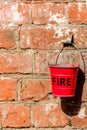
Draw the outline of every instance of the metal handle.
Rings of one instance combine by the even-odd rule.
[[[71,46],[75,49],[76,49],[80,56],[80,57],[82,60],[84,68],[84,74],[85,72],[85,65],[83,57],[81,53],[77,47],[75,45],[71,44]],[[57,64],[59,57],[62,52],[64,48],[62,48],[59,53],[56,59],[56,64]]]

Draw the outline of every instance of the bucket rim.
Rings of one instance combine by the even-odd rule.
[[[75,68],[79,68],[79,65],[71,65],[67,64],[69,65],[66,64],[64,67],[64,65],[56,64],[52,64],[48,66],[51,68],[62,68],[60,69],[65,68],[70,68],[74,69]]]

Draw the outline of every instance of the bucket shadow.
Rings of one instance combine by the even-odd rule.
[[[61,97],[61,107],[64,113],[66,113],[68,115],[73,116],[78,114],[81,106],[82,95],[83,91],[83,87],[85,80],[85,76],[83,72],[82,73],[81,69],[79,69],[77,81],[76,89],[75,96],[73,97]]]

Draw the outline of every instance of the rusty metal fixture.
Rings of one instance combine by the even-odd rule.
[[[61,43],[66,44],[72,45],[74,42],[74,40],[73,35],[70,35],[66,40],[62,40]]]

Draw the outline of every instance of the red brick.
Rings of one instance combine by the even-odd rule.
[[[52,0],[54,1],[50,0],[34,0],[34,3],[41,2],[60,2],[61,4],[61,0]],[[27,3],[28,3],[32,1],[33,0],[22,0]],[[74,0],[63,0],[63,2],[70,2],[71,1],[72,2]],[[16,0],[16,1],[17,1],[18,0]],[[78,1],[79,0],[77,0],[77,1]],[[85,0],[83,0],[83,1],[84,1]]]
[[[84,80],[86,81],[83,80],[81,88],[82,87],[83,87],[82,96],[82,101],[87,101],[87,79]]]
[[[83,28],[79,27],[80,28],[72,27],[70,28],[64,28],[64,35],[67,37],[66,40],[69,36],[69,32],[72,32],[74,37],[74,45],[75,45],[79,48],[87,48],[87,44],[86,43],[87,39],[86,35],[87,37],[87,28]],[[60,40],[60,42],[61,42],[61,41]]]
[[[77,115],[72,117],[72,126],[73,124],[75,128],[83,128],[87,127],[87,107],[83,106],[85,107],[82,107]]]
[[[69,23],[75,24],[73,23],[78,24],[87,24],[87,11],[86,4],[82,3],[73,3],[69,4],[69,6],[68,13]]]
[[[35,55],[35,73],[37,73],[42,74],[40,73],[44,74],[48,74],[49,72],[48,59],[47,53],[41,52],[37,53]]]
[[[1,123],[2,115],[2,107],[0,105],[0,121]]]
[[[54,23],[58,23],[58,24],[66,22],[65,21],[65,5],[63,4],[59,4],[55,3],[57,4],[53,3],[41,3],[37,4],[32,4],[32,22],[35,24],[41,24]]]
[[[1,4],[0,7],[0,23],[9,24],[7,23],[18,24],[24,24],[28,23],[29,20],[27,19],[29,19],[28,14],[28,5],[22,3],[18,4],[20,3],[8,3],[6,4]]]
[[[21,93],[22,97],[22,100],[33,100],[37,101],[43,99],[47,94],[51,92],[51,89],[50,82],[51,81],[47,80],[42,79],[44,80],[40,80],[36,79],[38,80],[32,79],[34,80],[28,80],[23,83],[21,92],[22,94]]]
[[[87,37],[87,28],[72,28],[72,32],[74,33],[74,44],[79,48],[87,48],[87,44],[86,43],[87,39],[86,35]]]
[[[74,36],[74,44],[79,48],[86,48],[87,46],[86,42],[87,40],[87,28],[73,28],[75,27],[71,28],[73,27],[69,28],[65,27],[63,28],[59,27],[61,28],[48,24],[50,25],[48,25],[45,27],[22,27],[20,31],[20,47],[23,48],[31,48],[38,49],[36,48],[41,49],[60,49],[62,45],[61,42],[63,40],[67,39],[69,36],[70,32],[73,32]]]
[[[87,53],[83,53],[83,57],[85,66],[84,65],[85,69],[85,72],[84,72],[87,76]]]
[[[56,60],[58,55],[59,55],[59,51],[55,51],[55,49],[53,52],[49,53],[42,51],[44,52],[40,51],[39,52],[35,54],[35,73],[44,74],[49,74],[50,72],[48,63],[49,64],[56,64]],[[66,64],[73,64],[77,65],[80,64],[80,56],[78,52],[76,51],[71,51],[70,53],[70,50],[67,50],[67,53],[64,49],[58,59],[57,64],[63,64],[63,66]],[[82,65],[81,66],[82,68]]]
[[[68,118],[66,114],[65,116],[65,114],[61,109],[60,107],[55,104],[47,104],[45,105],[37,105],[33,107],[33,116],[34,122],[33,122],[35,127],[53,127],[64,126],[68,124]]]
[[[18,31],[16,30],[15,32],[15,29],[1,29],[0,27],[0,48],[6,48],[7,49],[14,48],[16,44],[16,40],[18,40]]]
[[[25,106],[6,106],[8,107],[4,107],[2,111],[2,118],[1,123],[2,121],[2,127],[12,127],[16,128],[25,127],[29,127],[30,125],[30,111],[29,107]]]
[[[6,101],[9,100],[7,101],[12,100],[17,100],[17,80],[9,78],[5,78],[3,76],[0,80],[0,101]]]
[[[20,47],[23,48],[34,48],[38,49],[36,48],[43,49],[57,49],[58,47],[58,50],[61,46],[61,44],[56,43],[61,41],[60,40],[64,39],[66,36],[64,33],[64,30],[62,29],[58,29],[57,31],[56,27],[50,26],[50,27],[48,26],[46,27],[25,27],[21,28],[20,35]],[[59,30],[61,34],[58,33]]]
[[[9,53],[7,52],[0,52],[0,73],[31,73],[32,71],[32,56],[33,56],[31,52],[22,52],[24,53],[20,52]]]

